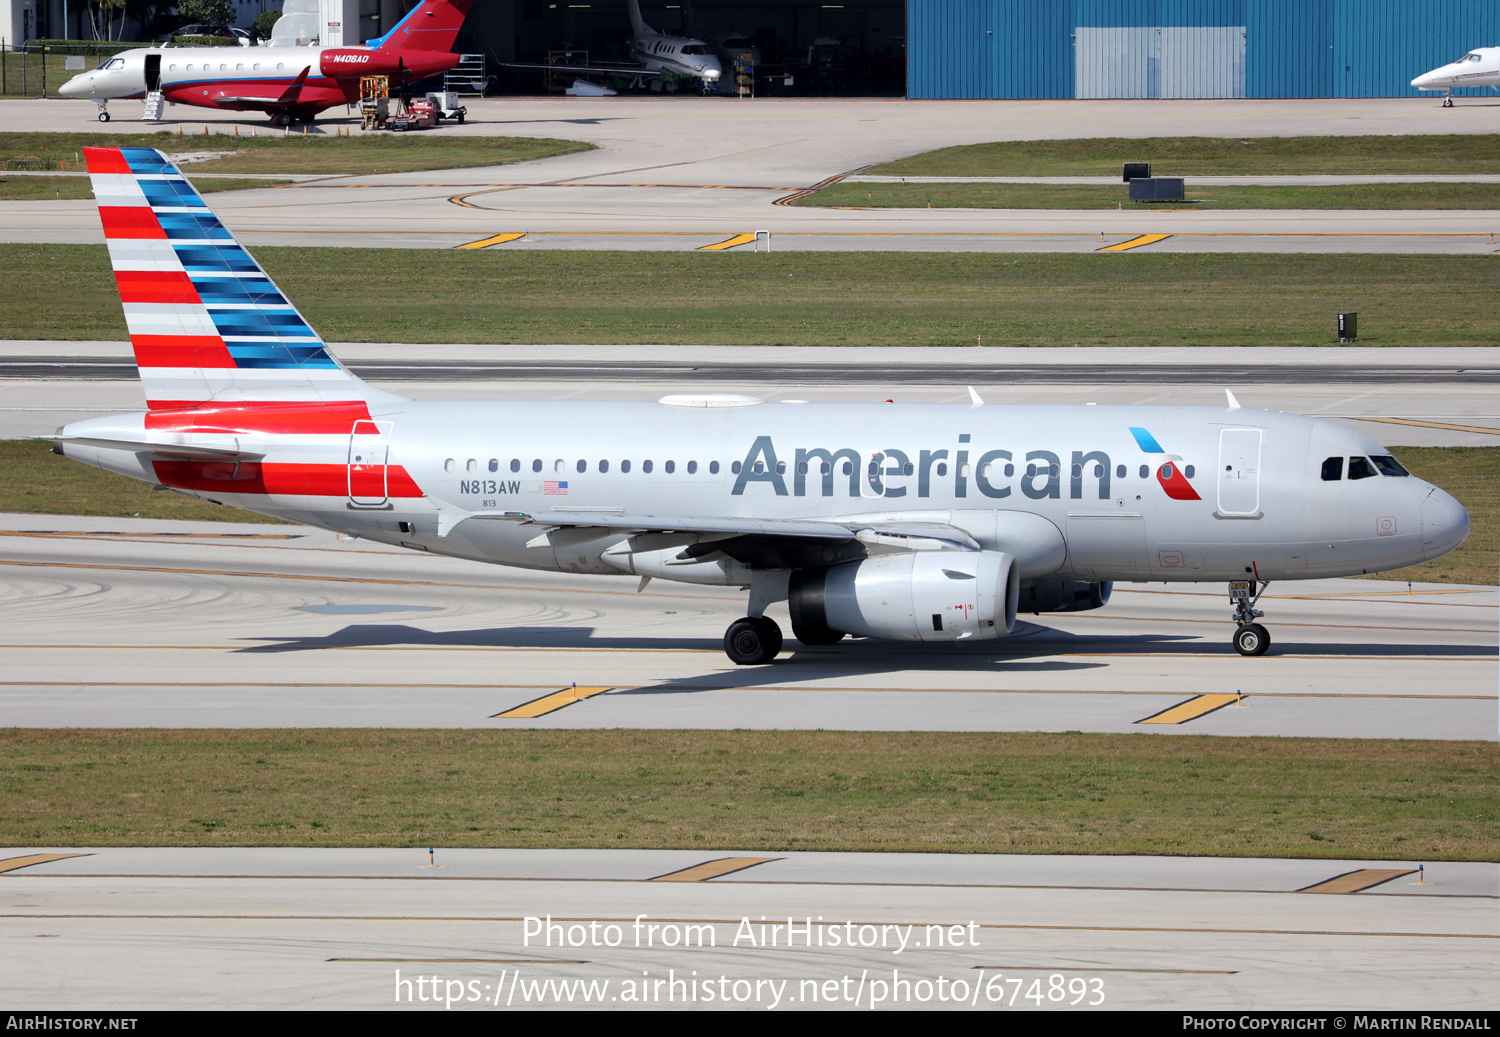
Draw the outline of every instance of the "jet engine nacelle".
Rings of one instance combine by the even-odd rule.
[[[822,569],[798,570],[791,575],[788,602],[794,629],[828,630],[863,636],[912,641],[953,641],[970,638],[989,639],[1005,636],[1014,629],[1019,593],[1019,572],[1013,555],[989,550],[973,552],[919,552],[883,555]]]
[[[1058,581],[1036,581],[1021,591],[1019,611],[1030,614],[1086,611],[1102,607],[1109,601],[1112,591],[1112,582]]]

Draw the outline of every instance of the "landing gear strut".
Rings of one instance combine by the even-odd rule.
[[[725,635],[724,644],[726,653],[736,665],[757,665],[771,662],[781,650],[783,638],[780,628],[772,619],[761,616],[740,618],[730,625]]]
[[[97,119],[102,123],[106,123],[110,121],[110,116],[107,110],[107,100],[96,100],[95,102],[98,107]]]
[[[1264,616],[1263,612],[1253,608],[1269,584],[1263,581],[1257,585],[1256,581],[1234,581],[1229,584],[1229,595],[1234,607],[1233,618],[1237,626],[1232,642],[1236,651],[1243,656],[1253,656],[1264,655],[1270,644],[1270,636],[1266,628],[1253,620]]]
[[[1452,96],[1446,97],[1442,106],[1446,108],[1450,108],[1454,106]]]

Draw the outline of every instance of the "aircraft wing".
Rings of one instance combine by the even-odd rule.
[[[712,544],[714,549],[733,554],[731,541],[736,539],[806,541],[865,544],[866,548],[889,551],[955,550],[976,551],[981,547],[967,532],[947,523],[918,521],[761,519],[737,517],[704,517],[584,513],[527,514],[522,520],[527,524],[567,531],[562,538],[571,544],[616,533],[654,534],[702,549]],[[534,543],[556,545],[555,534],[544,533]]]
[[[218,103],[234,104],[246,108],[255,108],[269,111],[295,104],[299,98],[312,66],[305,67],[293,82],[277,97],[259,96],[237,97],[218,97]]]

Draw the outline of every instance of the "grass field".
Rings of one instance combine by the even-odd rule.
[[[76,199],[93,199],[89,177],[68,175],[47,176],[29,175],[21,176],[0,174],[0,200],[10,201]],[[259,187],[275,186],[289,181],[270,179],[208,178],[193,178],[188,178],[200,194]]]
[[[1360,312],[1360,346],[1488,346],[1500,344],[1495,305],[1500,268],[1493,256],[1380,255],[840,253],[659,253],[439,251],[265,248],[254,253],[325,338],[332,341],[969,346],[978,339],[995,346],[1186,346],[1333,345],[1337,312]],[[0,244],[0,281],[28,288],[10,296],[0,314],[0,339],[125,339],[126,329],[104,246]],[[421,291],[413,291],[413,271],[420,268]]]
[[[940,208],[1189,210],[1228,209],[1416,210],[1500,210],[1500,183],[1414,183],[1323,186],[1225,186],[1188,182],[1185,202],[1130,202],[1128,185],[1063,185],[931,183],[917,184],[839,183],[797,200],[795,205],[821,207],[894,208]]]
[[[23,441],[0,441],[0,512],[189,520],[268,522],[276,521],[229,507],[214,505],[181,494],[152,490],[147,484],[52,455],[49,444]],[[1437,561],[1373,578],[1426,582],[1493,585],[1497,583],[1496,557],[1500,554],[1500,447],[1486,448],[1405,448],[1397,451],[1402,461],[1414,474],[1448,490],[1470,510],[1472,535],[1457,551]]]
[[[1014,176],[1121,175],[1124,162],[1150,161],[1153,175],[1166,176],[1222,174],[1342,174],[1346,175],[1494,173],[1500,156],[1500,135],[1433,135],[1218,138],[1197,137],[1115,138],[996,142],[946,148],[915,155],[862,171],[871,174],[913,176]]]
[[[441,129],[422,134],[376,134],[341,138],[323,133],[281,135],[281,131],[262,126],[253,138],[245,128],[240,135],[192,133],[188,123],[183,134],[168,130],[134,134],[98,132],[0,132],[0,170],[30,170],[83,169],[82,150],[84,146],[154,147],[169,155],[222,152],[220,156],[183,165],[184,173],[333,174],[372,174],[506,164],[593,149],[593,144],[555,139],[520,137],[444,136]]]
[[[1494,743],[1129,735],[685,731],[117,730],[12,730],[0,732],[1,843],[12,846],[163,845],[625,847],[719,849],[1206,855],[1433,860],[1500,860],[1500,751]]]

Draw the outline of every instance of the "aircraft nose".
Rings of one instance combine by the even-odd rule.
[[[1470,530],[1470,518],[1467,512],[1457,500],[1441,489],[1433,488],[1422,507],[1423,548],[1425,558],[1429,561],[1445,555],[1455,549],[1468,537]]]
[[[82,97],[88,95],[92,77],[87,75],[79,75],[65,82],[58,87],[58,95],[65,97]]]

